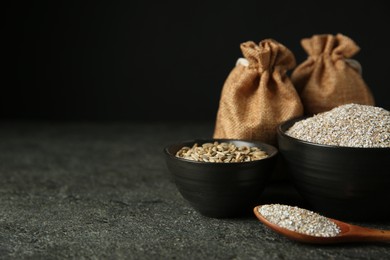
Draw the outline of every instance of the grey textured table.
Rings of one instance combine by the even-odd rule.
[[[196,124],[180,123],[165,124],[129,123],[92,124],[80,123],[21,123],[1,122],[0,127],[0,259],[61,259],[65,258],[108,259],[390,259],[390,246],[381,244],[356,244],[325,246],[316,246],[297,243],[280,236],[263,226],[254,216],[232,219],[214,219],[203,217],[191,208],[178,192],[167,170],[162,152],[164,146],[177,141],[199,137],[211,137],[213,123]],[[299,199],[289,187],[281,188],[274,182],[264,193],[264,201],[279,201]],[[384,223],[359,223],[367,226],[390,229],[390,222]]]

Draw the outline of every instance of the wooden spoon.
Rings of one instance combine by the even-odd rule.
[[[280,234],[285,236],[290,239],[305,243],[324,244],[333,243],[356,242],[383,242],[390,243],[390,230],[385,230],[373,229],[350,224],[333,219],[329,218],[329,220],[333,221],[340,228],[341,232],[337,236],[331,237],[318,237],[300,233],[284,228],[270,222],[260,214],[258,209],[262,206],[256,206],[254,209],[254,213],[259,220],[271,229]]]

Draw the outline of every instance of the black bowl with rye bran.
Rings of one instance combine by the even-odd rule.
[[[252,214],[253,207],[257,205],[264,189],[275,166],[278,153],[278,149],[271,145],[259,142],[248,141],[232,139],[197,139],[170,145],[164,148],[164,152],[167,166],[172,175],[178,190],[185,200],[195,209],[204,216],[216,218],[226,218],[233,217],[248,216]],[[199,145],[206,143],[212,143],[216,141],[220,142],[232,143],[237,146],[257,147],[266,152],[268,157],[259,160],[247,162],[230,162],[224,163],[191,161],[183,158],[176,157],[176,153],[184,146],[191,147],[196,143]]]
[[[366,220],[373,221],[390,219],[390,208],[387,204],[390,200],[390,148],[369,148],[347,147],[317,144],[293,138],[285,133],[295,123],[305,118],[296,118],[285,122],[277,127],[277,139],[282,161],[286,163],[289,177],[299,193],[314,210],[328,217],[349,220]]]

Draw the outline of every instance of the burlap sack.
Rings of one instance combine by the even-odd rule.
[[[374,99],[370,90],[362,78],[360,65],[357,61],[349,59],[359,51],[360,49],[353,40],[341,34],[334,35],[326,34],[321,34],[308,38],[302,39],[301,44],[310,57],[296,68],[291,75],[291,79],[297,89],[302,101],[306,115],[316,114],[322,112],[327,111],[337,106],[349,103],[355,103],[369,105],[374,105]]]
[[[230,73],[224,84],[221,94],[215,127],[214,138],[257,140],[276,145],[276,129],[277,125],[286,120],[303,114],[303,107],[296,91],[290,79],[285,73],[296,65],[294,56],[291,51],[281,44],[272,39],[268,39],[261,41],[258,45],[251,41],[240,44],[243,55],[246,59],[240,59],[236,66]]]

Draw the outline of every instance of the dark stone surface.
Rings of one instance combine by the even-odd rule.
[[[267,229],[253,216],[231,219],[214,219],[203,217],[191,208],[178,192],[166,168],[162,151],[163,147],[171,143],[187,139],[211,137],[213,124],[208,123],[193,125],[184,123],[162,124],[128,123],[93,124],[77,123],[4,123],[0,124],[0,259],[61,259],[66,258],[83,259],[279,259],[390,259],[390,246],[381,244],[357,244],[322,246],[307,245],[291,241]],[[263,202],[278,202],[299,203],[299,197],[290,186],[282,186],[275,182],[265,191]],[[390,229],[390,222],[384,223],[358,223],[366,226]]]

